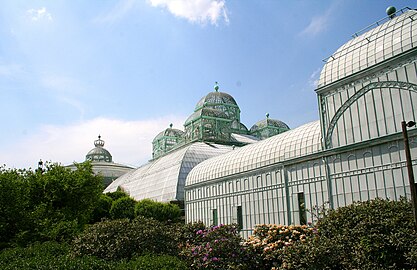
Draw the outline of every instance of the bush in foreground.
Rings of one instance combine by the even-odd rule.
[[[47,242],[39,244],[40,243],[24,248],[15,248],[3,250],[0,254],[0,269],[5,270],[29,270],[33,269],[46,270],[54,269],[71,270],[88,270],[92,269],[115,270],[126,270],[130,269],[147,270],[161,269],[164,270],[183,270],[187,269],[186,264],[177,257],[166,255],[147,255],[135,257],[128,261],[124,260],[120,261],[108,261],[91,256],[85,256],[73,258],[69,255],[70,248],[68,244],[62,244],[54,242]]]
[[[241,246],[242,239],[239,235],[237,229],[237,225],[218,225],[196,231],[194,235],[194,238],[190,239],[181,252],[182,257],[188,262],[191,269],[252,269],[251,264],[253,261],[245,246]]]
[[[137,202],[135,208],[135,216],[142,216],[155,219],[159,221],[175,221],[179,219],[181,215],[181,211],[179,206],[171,203],[156,202],[152,200],[148,199],[144,199]]]
[[[135,256],[149,253],[174,255],[177,254],[177,246],[173,236],[165,227],[163,224],[152,219],[147,219],[143,217],[138,217],[133,220],[124,219],[120,220],[108,220],[93,224],[87,228],[74,240],[72,254],[76,256],[92,255],[103,259],[110,260],[129,259]]]
[[[261,269],[269,269],[280,266],[282,261],[282,254],[286,248],[300,242],[301,243],[305,242],[307,238],[313,235],[316,231],[314,228],[303,225],[288,225],[263,224],[256,226],[254,232],[243,244],[248,247],[250,251],[253,255],[254,259],[258,260],[258,264],[262,266]]]
[[[371,201],[359,202],[331,211],[317,222],[318,235],[309,239],[305,243],[301,243],[288,248],[284,252],[282,269],[415,269],[417,266],[415,258],[415,246],[417,246],[417,234],[414,229],[411,205],[407,200],[392,201],[376,199]]]

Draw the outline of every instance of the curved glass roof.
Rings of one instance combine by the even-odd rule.
[[[162,202],[168,202],[174,200],[184,200],[184,187],[186,178],[191,169],[199,163],[207,159],[227,152],[233,150],[232,146],[226,146],[222,145],[197,142],[176,150],[168,154],[150,162],[141,167],[126,174],[118,178],[106,188],[104,192],[115,192],[119,186],[133,198],[139,200],[146,198]]]
[[[303,156],[317,152],[321,150],[321,138],[320,121],[315,121],[277,135],[256,143],[248,145],[225,154],[205,161],[196,166],[188,175],[186,185],[190,185],[247,171],[298,157]]]
[[[333,55],[328,58],[321,73],[318,88],[322,87],[345,77],[353,74],[413,48],[417,47],[417,10],[411,10],[391,19],[385,23],[351,40],[338,49]]]

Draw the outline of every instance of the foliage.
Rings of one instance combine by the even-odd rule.
[[[117,265],[117,269],[126,270],[130,269],[151,270],[156,270],[154,269],[163,270],[184,270],[188,269],[186,263],[182,261],[177,257],[169,255],[156,255],[148,254],[142,256],[136,257],[129,261],[123,262]]]
[[[21,247],[3,250],[0,254],[0,269],[7,270],[13,270],[17,269],[26,270],[32,269],[47,270],[51,269],[74,270],[104,269],[103,270],[117,269],[116,265],[93,257],[84,257],[75,259],[68,257],[69,246],[66,244],[61,244],[53,242],[47,242],[43,243],[38,243],[26,248],[21,248]]]
[[[96,205],[102,190],[102,178],[93,175],[91,164],[87,162],[75,165],[77,169],[73,171],[60,165],[48,163],[45,170],[10,170],[0,169],[0,242],[16,242],[23,245],[32,242],[38,241],[57,240],[61,241],[71,239],[90,219],[93,210]]]
[[[287,226],[285,225],[263,224],[256,226],[253,234],[246,241],[244,245],[248,247],[254,255],[255,258],[258,258],[260,264],[266,269],[271,269],[271,267],[281,265],[282,258],[282,254],[286,248],[298,242],[305,242],[308,237],[314,234],[316,230],[305,225],[291,225]]]
[[[306,244],[295,245],[284,252],[282,269],[305,269],[308,265],[308,269],[412,269],[417,267],[413,250],[417,244],[417,234],[413,226],[413,218],[410,203],[404,199],[397,201],[391,201],[379,199],[370,201],[358,202],[348,206],[329,211],[325,216],[318,221],[318,236],[307,240]]]
[[[143,216],[149,218],[153,218],[160,221],[174,221],[178,220],[181,215],[181,211],[178,205],[173,204],[169,203],[156,202],[152,200],[148,199],[144,199],[136,203],[135,210],[135,216]]]
[[[87,256],[72,258],[69,254],[70,248],[68,244],[62,244],[54,242],[45,242],[43,243],[37,243],[31,246],[24,248],[18,247],[16,248],[3,250],[0,254],[0,269],[6,270],[23,269],[21,270],[37,269],[41,269],[84,270],[96,269],[113,270],[126,270],[130,269],[151,270],[157,269],[174,270],[184,270],[188,268],[185,263],[176,257],[168,255],[147,255],[136,257],[129,261],[119,261],[115,262],[103,260],[92,256]]]
[[[121,190],[119,188],[117,191],[113,192],[106,193],[107,197],[108,196],[114,201],[120,198],[124,197],[128,197],[130,196]]]
[[[110,211],[113,201],[113,199],[105,194],[101,194],[98,201],[96,206],[93,211],[91,221],[91,223],[99,222],[100,221],[104,218],[110,218]]]
[[[202,231],[207,229],[206,225],[203,222],[199,221],[200,222],[182,224],[182,225],[175,224],[174,228],[170,231],[174,232],[175,240],[178,244],[179,249],[182,250],[182,249],[190,246],[196,244],[196,235],[197,231]]]
[[[21,231],[25,228],[28,223],[26,213],[26,209],[28,208],[27,187],[26,183],[23,181],[26,171],[7,170],[3,167],[0,167],[0,250],[4,247]]]
[[[112,219],[122,219],[124,218],[133,219],[135,215],[135,206],[136,202],[133,198],[127,197],[121,197],[113,202],[109,212]]]
[[[190,240],[183,248],[180,255],[187,261],[192,269],[250,269],[250,263],[252,259],[246,248],[241,245],[242,239],[238,234],[237,225],[220,225],[196,231],[193,239]]]
[[[146,253],[163,254],[168,254],[170,255],[177,254],[177,246],[172,235],[161,223],[155,220],[142,217],[138,217],[133,220],[124,219],[120,220],[107,220],[96,223],[88,227],[74,240],[72,254],[76,256],[93,255],[99,258],[109,260],[128,259],[135,255],[141,255]]]

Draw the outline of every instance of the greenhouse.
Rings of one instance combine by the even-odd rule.
[[[321,207],[335,208],[377,197],[395,199],[410,195],[401,126],[402,121],[416,120],[417,84],[417,10],[404,9],[353,35],[352,39],[342,46],[332,55],[326,59],[316,91],[319,105],[319,120],[209,159],[195,166],[188,175],[185,186],[185,200],[186,218],[188,222],[202,221],[207,224],[238,223],[244,236],[248,236],[256,224],[268,223],[283,224],[305,224],[315,218],[314,209]],[[417,169],[417,153],[416,128],[409,130],[410,143],[413,166]]]

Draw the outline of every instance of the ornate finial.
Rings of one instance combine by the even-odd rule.
[[[268,120],[269,116],[269,113],[266,113],[266,117]]]
[[[217,93],[219,89],[219,87],[218,82],[215,82],[215,84],[214,88]]]
[[[102,140],[101,139],[101,135],[99,135],[98,138],[98,140],[95,140],[94,143],[95,147],[103,147],[105,142]]]
[[[395,7],[391,6],[390,6],[386,9],[386,13],[391,19],[395,17],[396,9]]]
[[[171,122],[169,126],[170,126],[171,129],[173,126],[173,124]]]

